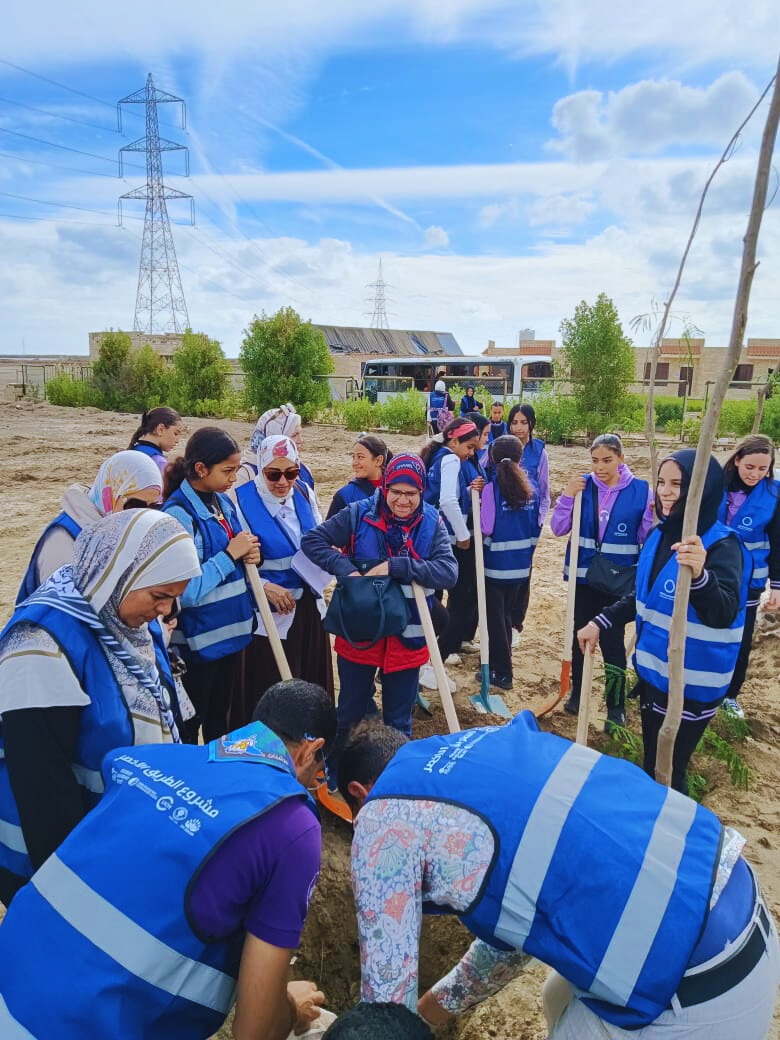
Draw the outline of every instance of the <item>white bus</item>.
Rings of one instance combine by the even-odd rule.
[[[423,359],[418,356],[383,358],[363,362],[361,367],[362,393],[372,401],[385,401],[388,396],[414,388],[424,392],[432,390],[436,381],[443,380],[448,389],[456,384],[464,388],[468,385],[484,385],[495,399],[531,397],[539,393],[545,383],[553,379],[553,367],[550,355],[485,356],[438,356]]]

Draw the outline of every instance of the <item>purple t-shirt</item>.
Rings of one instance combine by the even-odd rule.
[[[259,817],[241,827],[228,837],[202,870],[188,897],[188,913],[202,934],[216,939],[224,937],[240,928],[273,946],[290,949],[298,946],[309,902],[320,869],[321,833],[319,821],[302,800],[286,799]]]

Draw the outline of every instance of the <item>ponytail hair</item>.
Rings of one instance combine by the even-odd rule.
[[[428,470],[436,455],[447,444],[454,439],[461,443],[480,437],[480,431],[470,415],[468,416],[454,418],[443,427],[439,434],[427,442],[420,451],[420,456]]]
[[[608,433],[597,436],[591,444],[589,451],[593,452],[596,448],[601,447],[606,449],[619,456],[624,456],[624,450],[621,438],[617,434]]]
[[[514,435],[508,434],[496,438],[490,445],[489,454],[496,473],[496,481],[501,494],[512,509],[519,509],[533,498],[534,492],[526,475],[520,466],[523,450],[520,440]]]
[[[356,440],[355,444],[363,446],[370,453],[373,458],[382,458],[382,471],[393,457],[393,454],[382,439],[372,434],[363,434]]]
[[[164,476],[163,500],[167,500],[181,485],[184,479],[190,480],[197,479],[195,465],[200,462],[209,469],[235,454],[239,453],[238,443],[225,431],[217,427],[203,427],[195,432],[188,440],[184,454],[168,464]]]
[[[132,450],[137,442],[146,435],[154,432],[158,425],[162,425],[168,428],[174,426],[181,421],[181,416],[172,408],[165,406],[160,406],[142,414],[140,424],[131,438],[128,449]]]
[[[775,458],[775,450],[773,441],[767,436],[760,434],[747,436],[736,448],[723,465],[725,484],[727,488],[731,486],[737,473],[736,466],[737,462],[748,455],[765,453],[770,455],[770,465],[768,473],[764,479],[768,482],[770,487],[774,476]]]

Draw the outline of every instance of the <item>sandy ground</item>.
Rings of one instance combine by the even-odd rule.
[[[0,405],[4,470],[0,484],[0,532],[3,566],[0,575],[0,617],[7,618],[37,534],[58,511],[59,494],[72,482],[90,483],[104,458],[125,446],[138,421],[133,416],[24,403]],[[780,829],[780,760],[776,748],[780,734],[780,626],[771,622],[759,629],[743,700],[754,731],[743,751],[753,774],[749,792],[735,791],[721,766],[698,763],[710,783],[706,804],[747,837],[747,856],[756,864],[770,906],[777,917],[780,906],[780,862],[776,851]],[[297,976],[316,980],[326,992],[329,1006],[339,1011],[357,999],[359,973],[354,915],[348,879],[349,827],[333,818],[324,821],[323,869],[295,969]],[[521,647],[515,654],[515,689],[506,696],[512,710],[535,707],[556,691],[560,671],[564,594],[561,572],[564,547],[546,528],[536,553],[530,609]],[[546,1035],[539,997],[545,969],[536,964],[526,975],[457,1023],[450,1035],[467,1040],[490,1036],[515,1040],[542,1040]],[[313,470],[324,512],[334,491],[349,479],[352,435],[334,427],[306,427],[304,456]],[[469,940],[466,931],[454,920],[434,919],[423,926],[422,985],[427,985],[450,967]],[[477,659],[472,657],[450,672],[459,684],[455,700],[462,727],[484,723],[467,701],[476,690],[473,674]],[[550,453],[552,488],[558,491],[572,471],[586,472],[589,460],[585,448],[551,448]],[[574,721],[558,710],[542,724],[573,739]],[[446,729],[434,694],[434,717],[415,724],[420,736]],[[590,743],[602,746],[602,699],[594,695],[594,717]],[[627,460],[637,474],[646,477],[649,468],[641,450],[629,451]],[[388,438],[392,449],[420,449],[421,439],[394,435]],[[242,422],[221,422],[243,446],[252,427]],[[630,723],[638,732],[638,717],[632,704]],[[190,433],[205,421],[189,420]],[[780,1040],[777,1024],[771,1040]]]

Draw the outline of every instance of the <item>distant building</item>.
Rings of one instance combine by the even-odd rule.
[[[727,347],[706,346],[703,338],[680,339],[666,338],[662,341],[655,379],[656,392],[683,397],[687,388],[688,396],[698,399],[707,399],[720,372],[727,353]],[[749,338],[741,353],[730,383],[728,394],[729,398],[747,398],[755,396],[756,388],[750,384],[761,384],[780,364],[780,339]],[[649,350],[636,350],[636,379],[645,389],[649,386],[651,362]]]
[[[183,341],[183,334],[175,333],[149,333],[134,331],[129,331],[132,349],[138,349],[147,344],[163,357],[170,358]],[[103,338],[107,333],[103,331],[89,333],[89,355],[92,360],[97,359]]]

